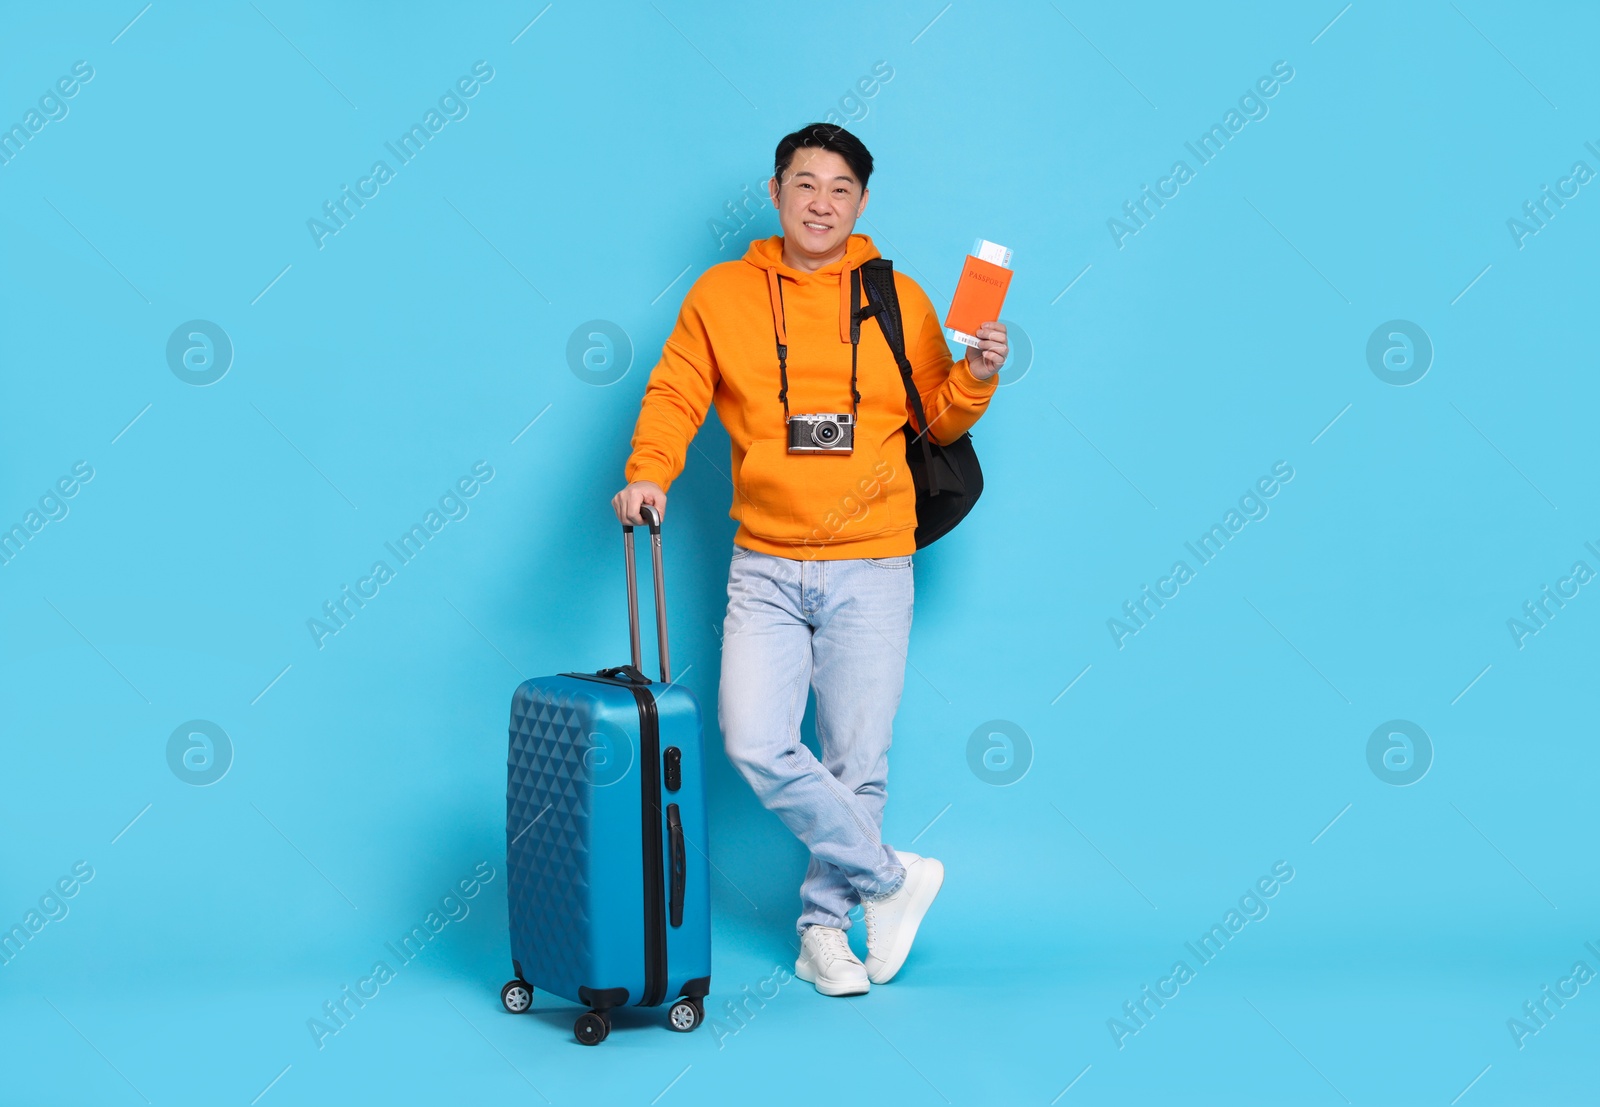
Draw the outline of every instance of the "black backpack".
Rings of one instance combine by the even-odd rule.
[[[902,321],[891,260],[879,258],[870,260],[852,272],[852,343],[858,342],[861,321],[876,316],[881,331],[898,366],[916,421],[905,425],[906,457],[916,493],[916,549],[922,549],[949,532],[969,513],[983,491],[983,476],[969,432],[945,446],[932,441],[927,432],[927,418],[913,380],[911,365],[906,354]],[[861,305],[862,283],[866,286],[868,305]]]

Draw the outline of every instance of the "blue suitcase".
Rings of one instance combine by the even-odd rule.
[[[611,1032],[610,1010],[627,1005],[653,1007],[671,1001],[667,1023],[675,1031],[691,1031],[703,1021],[710,974],[710,915],[701,709],[691,691],[670,681],[659,513],[645,505],[651,540],[661,681],[652,683],[642,672],[633,526],[623,526],[632,665],[529,679],[517,688],[511,710],[507,781],[508,897],[513,979],[502,988],[502,1003],[512,1014],[530,1010],[534,986],[589,1008],[574,1025],[578,1042],[595,1046]]]

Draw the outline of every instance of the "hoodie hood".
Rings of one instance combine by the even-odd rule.
[[[780,299],[780,279],[788,279],[800,285],[816,283],[836,285],[838,295],[840,340],[848,343],[850,336],[850,291],[849,273],[865,262],[881,256],[869,236],[851,233],[844,257],[814,271],[797,270],[782,262],[783,237],[779,235],[751,242],[743,258],[745,262],[765,271],[775,326],[780,341],[787,344]]]

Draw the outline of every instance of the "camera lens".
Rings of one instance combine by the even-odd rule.
[[[837,423],[830,420],[817,423],[814,427],[813,434],[814,440],[820,445],[830,445],[838,439],[840,431]]]

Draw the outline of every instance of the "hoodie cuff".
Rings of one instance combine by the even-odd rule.
[[[964,353],[956,359],[950,375],[959,389],[970,395],[979,396],[989,396],[998,386],[1000,373],[1005,367],[985,379],[977,378],[973,373]]]
[[[646,462],[629,462],[625,468],[625,479],[628,484],[638,481],[648,481],[656,484],[664,493],[668,491],[672,478],[663,468]]]

